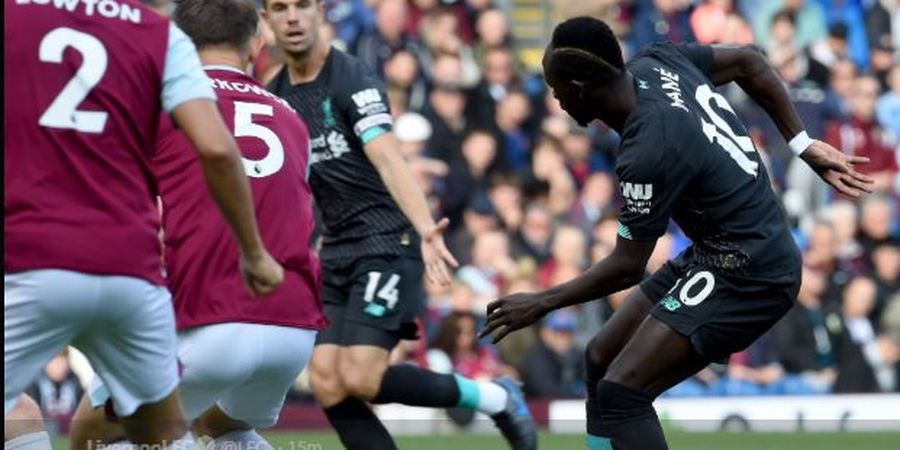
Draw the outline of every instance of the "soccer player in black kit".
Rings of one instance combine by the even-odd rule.
[[[310,387],[347,449],[395,449],[395,442],[365,403],[397,403],[429,407],[462,407],[489,414],[514,450],[529,450],[537,447],[536,428],[517,384],[505,377],[492,381],[476,381],[457,375],[435,373],[409,364],[389,365],[389,353],[401,339],[416,339],[415,316],[420,312],[423,268],[432,282],[451,283],[446,265],[458,265],[441,238],[448,221],[435,222],[391,131],[392,121],[383,85],[360,60],[334,48],[318,34],[324,18],[323,2],[315,0],[266,0],[262,12],[288,62],[267,87],[290,103],[309,127],[311,147],[309,182],[322,215],[324,227],[320,258],[322,266],[322,301],[331,325],[319,334],[310,364]]]
[[[800,280],[800,257],[759,155],[727,101],[713,87],[733,80],[767,111],[795,152],[835,189],[852,197],[868,191],[871,180],[853,170],[852,165],[866,159],[846,156],[826,144],[809,139],[781,83],[762,55],[754,47],[721,47],[662,43],[648,46],[625,65],[616,39],[605,22],[580,16],[557,26],[543,59],[545,78],[564,109],[582,125],[599,118],[622,136],[616,169],[623,202],[615,251],[574,280],[537,294],[513,294],[488,304],[488,322],[480,335],[500,340],[510,332],[533,323],[552,310],[593,300],[641,283],[587,347],[587,449],[652,450],[668,448],[651,402],[660,394],[711,363],[745,348],[775,323],[793,306]],[[642,282],[646,264],[658,237],[663,234],[672,217],[694,244]]]

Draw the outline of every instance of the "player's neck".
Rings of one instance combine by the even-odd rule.
[[[292,55],[288,55],[287,67],[291,84],[303,83],[313,81],[319,74],[324,66],[330,51],[330,44],[326,41],[319,38],[306,54]]]
[[[604,109],[598,118],[619,133],[623,132],[625,124],[628,118],[636,105],[637,97],[633,83],[633,78],[631,74],[627,72],[608,92],[614,93],[610,98],[600,99],[598,103],[606,105]]]
[[[217,49],[203,49],[198,52],[200,57],[201,63],[205,66],[221,66],[232,67],[243,72],[246,70],[246,65],[244,60],[238,52],[230,51],[225,51]]]

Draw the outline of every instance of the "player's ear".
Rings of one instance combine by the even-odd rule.
[[[250,43],[249,54],[249,63],[255,63],[262,51],[266,44],[266,40],[265,36],[261,32],[251,39]]]
[[[570,82],[573,86],[575,90],[578,94],[578,99],[584,99],[586,96],[586,89],[585,82],[577,80],[570,80]]]

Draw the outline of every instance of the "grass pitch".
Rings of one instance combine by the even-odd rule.
[[[671,450],[886,450],[900,449],[900,433],[691,433],[671,431],[666,433]],[[404,450],[507,450],[506,445],[499,436],[487,435],[460,434],[455,435],[396,437],[399,447]],[[264,433],[276,450],[339,450],[343,449],[334,433]],[[580,435],[541,433],[539,449],[554,450],[580,450],[584,448],[584,437]],[[54,441],[54,450],[67,450],[67,439],[59,438]]]

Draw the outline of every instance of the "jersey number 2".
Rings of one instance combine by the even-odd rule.
[[[38,122],[41,126],[53,128],[72,129],[87,133],[102,133],[108,117],[108,112],[98,111],[79,111],[77,107],[102,78],[107,68],[108,58],[106,49],[100,40],[89,34],[65,27],[60,27],[51,31],[41,40],[39,48],[39,59],[44,62],[59,64],[63,62],[63,55],[66,47],[72,47],[82,55],[82,63],[72,79],[68,82],[40,118]]]
[[[758,163],[750,159],[747,155],[756,151],[749,136],[738,136],[731,127],[711,106],[711,102],[715,102],[719,108],[735,114],[731,106],[723,96],[715,92],[707,84],[702,84],[697,89],[695,95],[696,100],[711,121],[701,118],[703,132],[711,142],[715,142],[726,151],[741,169],[755,178],[758,174]]]
[[[268,149],[267,155],[259,160],[253,160],[242,158],[244,168],[248,177],[261,178],[274,174],[280,170],[284,162],[284,154],[283,145],[279,138],[271,129],[253,122],[253,115],[262,115],[272,117],[274,113],[273,106],[264,104],[243,102],[234,102],[235,117],[234,122],[234,137],[254,137],[263,141]]]

